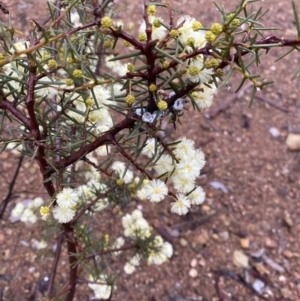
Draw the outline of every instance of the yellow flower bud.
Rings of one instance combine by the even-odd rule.
[[[135,98],[132,94],[128,94],[125,100],[126,100],[126,102],[130,107],[132,105],[135,99]]]
[[[156,19],[154,20],[152,25],[156,28],[159,28],[161,25],[160,21],[158,20],[160,19]]]
[[[108,49],[112,47],[113,45],[113,41],[111,40],[106,40],[106,42],[105,40],[103,45],[105,49]]]
[[[147,37],[145,33],[139,33],[138,36],[138,40],[141,42],[146,42],[147,41]]]
[[[221,68],[217,68],[215,72],[215,76],[219,77],[223,76],[223,70]]]
[[[154,5],[149,5],[147,9],[147,13],[150,15],[155,15],[156,13],[156,6]]]
[[[155,84],[151,84],[149,87],[149,91],[152,92],[156,91],[157,90],[157,86]]]
[[[111,27],[112,25],[112,19],[110,17],[106,16],[107,17],[103,17],[101,21],[101,23],[102,27],[107,28]]]
[[[164,61],[162,65],[163,68],[165,69],[169,68],[170,64],[168,61]]]
[[[42,217],[46,217],[50,214],[50,210],[48,206],[42,206],[40,209],[40,213]]]
[[[134,70],[135,66],[133,64],[129,63],[127,66],[127,70],[130,72],[132,72]]]
[[[195,39],[193,37],[189,37],[186,42],[187,45],[189,46],[193,46],[195,43]]]
[[[204,64],[204,67],[207,69],[214,68],[218,66],[219,64],[218,60],[214,58],[210,59],[207,59]]]
[[[192,27],[194,31],[196,31],[200,30],[203,26],[199,21],[195,21],[192,23]]]
[[[211,42],[215,41],[216,37],[217,36],[210,31],[207,31],[205,35],[205,38],[208,42],[213,43]]]
[[[73,71],[73,75],[74,77],[79,79],[82,78],[82,71],[78,69],[76,69]]]
[[[121,179],[117,179],[116,183],[117,183],[118,186],[122,186],[124,183],[125,182]]]
[[[168,108],[168,103],[166,101],[162,100],[161,100],[157,103],[157,108],[158,106],[159,110],[164,111]]]
[[[130,47],[131,45],[128,41],[124,40],[123,39],[123,43],[126,47]]]
[[[216,35],[218,35],[222,33],[223,29],[222,25],[218,23],[213,23],[215,24],[212,24],[211,28],[211,32]]]
[[[170,37],[174,39],[176,39],[178,36],[178,31],[174,29],[172,29],[169,33]]]
[[[89,97],[90,98],[85,99],[87,100],[85,101],[87,106],[92,107],[90,106],[94,105],[94,100],[93,99]]]
[[[240,26],[240,20],[236,18],[231,22],[232,27],[233,26],[236,27]]]
[[[48,62],[48,66],[49,68],[53,68],[57,67],[57,63],[56,60],[52,59],[51,58]]]
[[[65,84],[68,86],[72,86],[74,83],[72,79],[71,78],[67,78],[65,81]]]

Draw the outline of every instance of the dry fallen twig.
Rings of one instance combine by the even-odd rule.
[[[215,212],[211,214],[198,219],[194,219],[189,221],[184,222],[174,225],[170,228],[175,229],[181,228],[188,225],[195,224],[198,226],[202,225],[207,222],[212,218],[216,216],[219,212]]]
[[[225,110],[237,99],[241,98],[244,94],[252,85],[252,83],[249,83],[246,85],[237,93],[232,94],[227,97],[222,103],[217,106],[210,109],[207,115],[211,119],[215,118],[218,114]],[[293,111],[278,104],[267,98],[260,92],[256,93],[255,98],[262,101],[279,110],[289,114],[293,113]]]
[[[268,104],[273,107],[286,113],[292,113],[294,112],[290,110],[276,103],[275,103],[269,99],[263,96],[262,93],[258,93],[254,96],[258,99]]]
[[[212,119],[216,117],[220,112],[224,111],[237,99],[241,98],[244,94],[252,85],[252,83],[247,83],[238,93],[234,93],[230,95],[219,105],[210,109],[208,113],[209,118]]]

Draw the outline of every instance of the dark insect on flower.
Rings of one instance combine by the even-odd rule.
[[[3,7],[1,3],[0,2],[0,7],[1,11],[5,14],[9,14],[9,11],[5,8]]]

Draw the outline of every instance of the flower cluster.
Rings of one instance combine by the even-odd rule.
[[[71,221],[75,215],[76,209],[76,205],[78,204],[79,200],[79,196],[77,191],[71,188],[64,188],[62,191],[57,194],[56,198],[57,206],[55,206],[53,210],[53,214],[54,218],[58,220],[61,223],[67,223]]]
[[[142,238],[149,237],[151,234],[150,227],[147,221],[143,216],[142,212],[137,209],[133,211],[131,215],[130,214],[126,214],[122,219],[122,224],[124,228],[124,234],[126,237],[137,238]]]
[[[126,184],[128,184],[132,182],[134,177],[133,172],[127,168],[126,169],[125,163],[124,163],[120,161],[116,161],[112,164],[111,168],[114,170],[118,177],[120,179]]]
[[[42,198],[38,197],[32,200],[25,200],[16,204],[11,213],[10,221],[15,221],[20,220],[21,222],[28,223],[34,223],[36,222],[38,218],[37,217],[36,212],[44,202]]]
[[[202,204],[205,198],[205,194],[202,188],[196,185],[196,178],[200,175],[200,171],[203,167],[205,163],[204,155],[202,151],[194,148],[194,141],[193,141],[184,137],[177,141],[176,145],[172,150],[172,156],[169,154],[163,154],[156,160],[154,168],[160,179],[165,179],[165,181],[155,179],[144,184],[137,192],[137,196],[143,199],[147,199],[153,202],[160,202],[168,195],[168,189],[165,182],[169,181],[172,182],[173,186],[177,193],[173,203],[171,205],[171,211],[180,215],[186,214],[191,206]],[[146,146],[150,145],[143,153],[150,157],[155,151],[151,151],[156,140],[149,139]]]
[[[88,285],[93,291],[96,299],[108,299],[111,295],[113,291],[117,289],[115,285],[111,284],[108,283],[108,278],[105,274],[101,274],[99,277],[95,278],[94,276],[90,275],[89,279],[90,283]]]
[[[148,264],[154,264],[159,265],[165,262],[172,257],[173,253],[173,248],[171,244],[163,241],[163,239],[159,236],[155,236],[154,238],[150,239],[152,237],[151,230],[150,226],[146,220],[143,216],[140,210],[136,209],[130,214],[125,215],[122,219],[122,224],[124,228],[124,235],[133,239],[145,240],[145,241],[149,240],[147,247],[146,253],[148,254],[147,259]],[[137,254],[127,262],[124,267],[124,271],[129,274],[133,273],[141,261],[141,255]]]

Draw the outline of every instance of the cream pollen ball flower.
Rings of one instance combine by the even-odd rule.
[[[147,197],[151,202],[159,202],[163,200],[168,193],[168,189],[166,185],[163,181],[159,180],[151,180],[145,187],[145,189]]]
[[[172,178],[174,189],[182,193],[187,193],[193,190],[195,186],[195,178],[190,177],[192,176],[186,176],[188,177],[183,176],[179,173],[172,177]]]
[[[79,201],[79,199],[78,192],[71,188],[64,188],[62,191],[57,194],[56,199],[58,205],[63,208],[68,208],[76,206],[76,205]]]
[[[179,215],[185,215],[189,210],[190,206],[190,202],[188,198],[183,194],[177,194],[176,196],[177,200],[175,202],[171,203],[171,211],[178,214]]]
[[[154,138],[151,138],[147,140],[146,144],[143,149],[142,151],[142,155],[143,154],[149,158],[152,158],[153,157],[155,153],[155,149],[156,141]]]
[[[129,262],[127,262],[124,267],[124,270],[126,274],[131,274],[135,271],[136,267]]]
[[[199,83],[199,82],[203,83],[207,83],[211,78],[211,77],[214,73],[213,69],[208,69],[204,68],[203,58],[199,57],[196,59],[191,59],[189,63],[189,65],[187,69],[187,76],[189,80],[195,83]]]
[[[109,99],[111,96],[111,95],[110,91],[102,86],[95,86],[93,89],[93,91],[99,106],[101,106],[103,104],[111,104],[113,103],[109,101]]]
[[[200,170],[204,167],[205,163],[206,163],[204,153],[199,149],[197,149],[193,151],[189,154],[189,157],[191,161],[194,164],[198,166],[199,170]]]
[[[154,166],[155,171],[160,175],[161,175],[165,173],[170,173],[173,171],[174,167],[174,162],[173,158],[169,155],[168,154],[164,154],[160,156],[160,157],[156,162]]]
[[[191,179],[195,179],[198,175],[199,177],[200,170],[199,166],[194,162],[187,157],[181,160],[180,163],[176,164],[176,168],[179,173],[180,174],[184,176],[182,177],[190,177]]]
[[[193,92],[191,95],[199,108],[200,109],[204,109],[209,107],[212,105],[213,99],[217,89],[215,85],[216,84],[213,84],[209,87],[205,85],[201,85],[201,86],[198,91]]]
[[[125,168],[125,163],[120,161],[115,161],[112,165],[111,167],[112,169],[113,170],[119,174],[122,174],[124,172]]]
[[[199,205],[203,203],[205,199],[205,193],[202,188],[203,187],[197,186],[195,190],[188,195],[188,199],[189,199],[191,204],[194,205]]]
[[[148,264],[154,264],[159,265],[167,261],[173,254],[173,249],[171,244],[167,242],[163,242],[162,238],[160,236],[156,236],[153,242],[154,248],[150,253],[147,259]]]
[[[186,158],[193,150],[194,152],[194,141],[185,137],[183,137],[178,140],[177,139],[178,144],[176,144],[175,148],[173,151],[173,152],[178,159]]]
[[[75,215],[75,210],[69,207],[65,207],[57,206],[53,209],[53,214],[54,218],[58,220],[61,223],[67,223],[71,221]]]
[[[107,299],[111,296],[112,290],[116,290],[116,286],[114,285],[110,285],[106,284],[107,280],[107,276],[104,274],[103,274],[96,278],[91,275],[90,274],[89,280],[93,283],[89,283],[88,285],[94,292],[96,300],[97,299]],[[94,283],[98,281],[100,282],[98,283]]]

